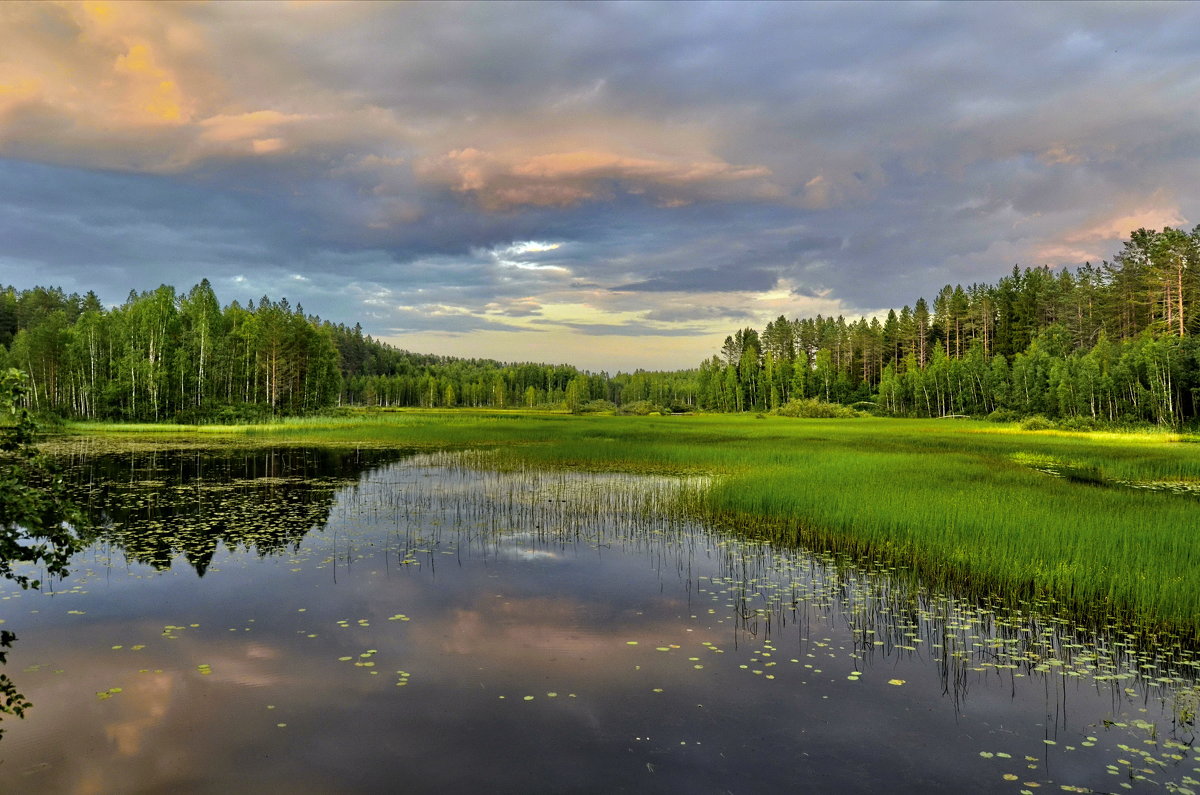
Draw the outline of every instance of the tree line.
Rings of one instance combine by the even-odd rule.
[[[0,367],[16,367],[29,375],[24,404],[42,414],[75,419],[110,419],[132,421],[251,421],[278,414],[301,414],[342,406],[490,407],[494,408],[582,406],[595,401],[619,401],[625,383],[650,396],[645,379],[591,374],[568,365],[507,364],[485,359],[467,359],[410,353],[364,335],[361,328],[326,322],[281,298],[222,305],[206,279],[182,294],[169,285],[130,295],[122,305],[106,309],[93,291],[82,296],[51,287],[0,287]]]
[[[801,398],[863,407],[900,416],[990,415],[997,419],[1038,415],[1073,422],[1145,422],[1177,426],[1195,421],[1200,400],[1200,232],[1172,229],[1135,231],[1112,260],[1070,271],[1017,267],[994,284],[946,285],[931,302],[922,297],[883,318],[777,318],[760,331],[746,327],[727,337],[721,351],[693,369],[596,375],[565,364],[509,363],[411,353],[363,335],[361,327],[329,323],[280,298],[221,305],[207,279],[183,294],[168,286],[130,295],[122,305],[106,309],[94,293],[65,295],[59,288],[0,288],[0,367],[16,367],[29,374],[25,403],[38,412],[80,419],[241,421],[348,406],[555,408],[579,411],[640,407],[644,410],[769,411]]]
[[[930,303],[923,297],[882,319],[817,317],[791,320],[781,316],[760,331],[746,327],[727,337],[721,353],[700,364],[696,402],[700,409],[718,411],[773,410],[793,399],[814,398],[829,402],[871,406],[883,413],[906,416],[989,415],[999,419],[1038,415],[1085,424],[1099,422],[1144,422],[1177,426],[1196,420],[1200,385],[1200,225],[1189,233],[1172,228],[1135,231],[1112,260],[1075,269],[1017,268],[994,284],[946,285]]]
[[[284,300],[221,306],[207,279],[182,295],[166,284],[152,291],[131,294],[122,305],[107,310],[92,291],[81,297],[56,288],[0,289],[0,342],[5,348],[5,364],[25,370],[29,377],[26,399],[33,410],[75,418],[155,421],[207,416],[223,408],[294,412],[324,408],[335,402],[341,387],[338,350],[333,329]]]

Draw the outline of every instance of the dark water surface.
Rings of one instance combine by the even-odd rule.
[[[109,531],[73,562],[73,576],[40,594],[2,585],[0,615],[19,636],[6,671],[34,705],[25,720],[5,719],[0,790],[19,792],[1050,792],[1200,792],[1200,759],[1192,746],[1199,695],[1196,657],[1174,648],[1135,652],[1121,632],[1097,641],[1053,617],[1009,614],[915,589],[895,574],[733,537],[673,516],[670,495],[703,484],[676,479],[547,472],[497,473],[448,455],[316,450],[99,455],[70,463]]]

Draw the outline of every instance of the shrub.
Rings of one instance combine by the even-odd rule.
[[[664,414],[671,414],[670,410],[647,400],[639,400],[621,406],[619,410],[620,414],[628,415],[645,416],[653,413]]]
[[[840,404],[823,402],[814,398],[794,399],[772,411],[773,415],[797,418],[850,418],[866,416],[864,412],[857,411],[849,407]]]
[[[1058,427],[1065,430],[1080,431],[1093,431],[1101,429],[1101,423],[1092,417],[1077,416],[1063,420],[1058,422]]]
[[[602,399],[598,399],[589,401],[581,405],[578,410],[579,413],[597,413],[614,412],[617,407],[613,402]]]
[[[207,423],[229,425],[253,424],[267,422],[272,418],[272,413],[269,407],[260,405],[239,403],[226,405],[215,409],[203,411],[199,410],[186,410],[179,413],[176,417],[176,422],[187,424],[202,424]]]
[[[1033,415],[1021,422],[1020,427],[1023,430],[1036,431],[1054,429],[1056,426],[1051,420],[1041,415]]]
[[[1020,413],[1011,409],[999,408],[985,416],[987,421],[999,423],[1012,422],[1018,421],[1022,418]]]

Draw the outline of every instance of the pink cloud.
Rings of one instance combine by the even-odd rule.
[[[678,158],[634,156],[600,148],[579,148],[530,154],[522,152],[494,152],[472,147],[450,151],[439,157],[424,158],[417,165],[417,173],[424,180],[449,186],[454,191],[472,195],[484,208],[501,210],[521,206],[567,206],[610,196],[613,182],[621,183],[626,192],[634,194],[652,193],[661,206],[683,206],[724,186],[742,184],[733,190],[748,196],[764,194],[762,180],[770,176],[770,170],[760,166],[738,166],[716,159],[703,160]]]
[[[1132,211],[1125,210],[1094,216],[1084,223],[1062,235],[1059,239],[1049,242],[1035,249],[1034,256],[1038,261],[1050,263],[1074,263],[1086,261],[1099,262],[1110,256],[1118,242],[1128,237],[1131,232],[1140,228],[1156,229],[1185,226],[1187,222],[1181,214],[1179,206],[1165,197],[1160,192],[1138,202],[1131,202],[1125,205],[1139,208]]]

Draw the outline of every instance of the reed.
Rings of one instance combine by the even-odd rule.
[[[864,418],[849,421],[718,415],[677,417],[574,416],[529,412],[411,410],[285,420],[262,426],[175,428],[160,426],[73,426],[91,436],[160,434],[164,444],[192,433],[234,444],[387,446],[423,449],[491,449],[493,465],[586,469],[617,472],[712,475],[709,488],[687,490],[685,509],[737,531],[908,567],[926,581],[1015,602],[1051,598],[1077,613],[1132,619],[1149,628],[1171,628],[1200,639],[1200,540],[1195,531],[1200,510],[1200,449],[1173,434],[1087,434],[1031,431],[979,422]],[[1057,461],[1089,476],[1079,479],[1058,476],[1036,462]]]

